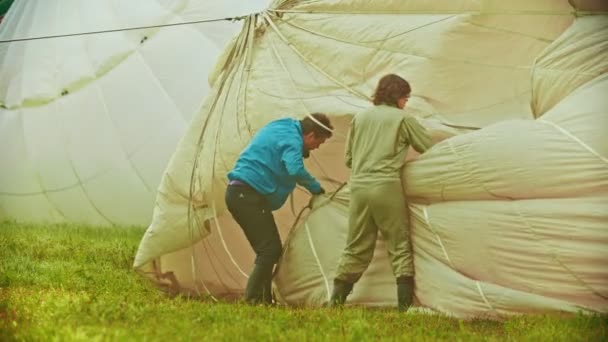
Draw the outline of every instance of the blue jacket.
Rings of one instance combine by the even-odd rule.
[[[322,190],[318,181],[308,173],[304,166],[303,159],[303,136],[300,121],[289,118],[272,121],[258,131],[239,157],[233,170],[228,173],[228,180],[239,180],[248,184],[258,192],[266,197],[272,210],[279,209],[285,202],[297,183],[303,186],[312,193],[317,194]]]

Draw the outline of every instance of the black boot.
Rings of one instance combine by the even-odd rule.
[[[272,302],[271,289],[272,273],[274,265],[263,265],[255,264],[254,268],[249,277],[246,288],[245,295],[245,300],[250,304],[271,304]]]
[[[347,297],[352,290],[353,284],[335,278],[334,283],[333,291],[329,303],[329,307],[337,307],[342,306],[345,302]]]
[[[414,276],[402,276],[397,278],[397,288],[398,306],[398,310],[404,312],[408,310],[412,303],[414,291]]]

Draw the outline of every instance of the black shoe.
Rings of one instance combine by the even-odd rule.
[[[412,304],[413,297],[414,291],[414,276],[402,276],[397,278],[397,287],[398,309],[399,311],[403,312],[407,311]]]
[[[260,304],[272,304],[271,284],[272,280],[272,274],[274,265],[260,265],[256,264],[253,270],[249,276],[245,292],[245,299],[247,303],[255,305]]]
[[[343,305],[353,288],[353,284],[335,278],[334,282],[334,286],[332,294],[329,303],[329,307],[339,307]]]

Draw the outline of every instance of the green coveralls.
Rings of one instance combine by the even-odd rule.
[[[409,227],[405,201],[401,181],[401,173],[409,146],[421,153],[431,147],[431,140],[425,128],[418,123],[416,119],[408,115],[401,109],[384,105],[378,105],[356,114],[352,120],[346,148],[346,165],[352,169],[350,181],[351,193],[349,212],[349,229],[346,246],[339,263],[336,279],[351,283],[358,281],[372,259],[379,230],[385,238],[393,272],[395,277],[410,276],[414,274],[413,260],[409,234]]]

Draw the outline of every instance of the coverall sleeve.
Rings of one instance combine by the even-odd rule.
[[[304,166],[302,152],[302,148],[300,148],[294,143],[290,143],[285,146],[282,155],[282,161],[285,166],[287,171],[290,176],[295,177],[297,183],[303,186],[313,194],[317,194],[321,193],[321,185],[313,176],[308,173]]]
[[[402,121],[400,129],[401,131],[402,142],[406,144],[410,144],[418,153],[423,153],[429,149],[432,145],[432,141],[425,127],[422,126],[415,118],[411,117],[405,117]]]
[[[351,123],[351,124],[347,138],[346,144],[345,157],[345,163],[348,168],[352,168],[352,144],[354,133],[354,119]]]

